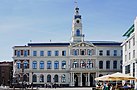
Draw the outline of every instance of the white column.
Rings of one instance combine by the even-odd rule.
[[[88,73],[88,86],[90,86],[90,73]]]
[[[70,86],[72,86],[72,71],[70,74]]]
[[[82,86],[82,73],[81,71],[80,76],[81,80],[80,81],[80,86]]]
[[[88,81],[87,83],[88,79],[88,74],[86,72],[86,83],[85,81],[86,85],[87,87],[88,85]]]
[[[72,74],[72,79],[73,77],[72,82],[72,86],[74,86],[74,71]]]

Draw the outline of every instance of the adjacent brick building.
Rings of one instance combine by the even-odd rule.
[[[3,61],[5,62],[0,62],[0,85],[7,85],[5,86],[9,85],[12,80],[12,75],[13,71],[12,73],[13,69],[13,62],[12,61],[10,62]]]

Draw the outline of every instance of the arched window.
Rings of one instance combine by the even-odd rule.
[[[44,69],[44,61],[40,61],[40,69]]]
[[[89,48],[87,51],[88,55],[92,55],[92,52]]]
[[[62,69],[65,69],[66,67],[66,61],[62,61]]]
[[[110,69],[110,61],[106,61],[106,69]]]
[[[103,61],[99,61],[99,69],[103,69]]]
[[[56,61],[54,63],[54,69],[59,69],[59,63],[60,62]]]
[[[32,66],[33,69],[37,69],[37,62],[35,61],[33,61]]]
[[[24,69],[27,69],[28,67],[28,61],[24,61]]]
[[[73,52],[75,56],[78,55],[78,50],[73,50]]]
[[[85,68],[86,67],[86,63],[83,61],[81,61],[80,64],[81,68]]]
[[[92,68],[92,64],[90,60],[87,62],[87,67],[90,68]]]
[[[20,69],[21,67],[21,62],[19,60],[17,63],[17,69]]]
[[[23,81],[24,81],[28,82],[28,77],[25,73],[25,75],[23,75]]]
[[[61,77],[61,82],[65,83],[66,81],[66,75],[64,73]]]
[[[75,61],[73,63],[73,68],[77,68],[78,67],[78,63],[79,62]]]
[[[37,75],[34,74],[33,77],[33,82],[37,82]]]
[[[40,82],[44,82],[44,75],[40,75]]]
[[[47,75],[47,82],[51,82],[51,75]]]
[[[54,82],[58,82],[58,75],[55,75],[54,78]]]
[[[76,36],[80,36],[80,30],[78,28],[76,31]]]
[[[51,61],[48,61],[47,64],[47,69],[51,69],[52,66]]]

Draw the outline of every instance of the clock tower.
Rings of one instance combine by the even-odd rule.
[[[81,42],[84,41],[84,35],[82,33],[82,26],[81,15],[79,13],[79,9],[77,6],[75,9],[74,18],[73,16],[72,30],[71,42],[75,42],[73,43],[77,42]]]

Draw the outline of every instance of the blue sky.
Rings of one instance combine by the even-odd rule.
[[[12,56],[13,50],[12,52],[12,47],[16,45],[26,45],[31,39],[32,41],[33,42],[48,42],[52,39],[52,42],[67,42],[70,40],[71,34],[72,18],[74,14],[74,6],[75,8],[74,0],[0,0],[0,40],[1,44],[0,49],[0,60],[12,60]],[[80,9],[80,13],[82,16],[83,28],[83,32],[85,35],[85,40],[93,40],[93,41],[97,40],[102,41],[102,40],[123,41],[124,38],[122,36],[128,29],[133,23],[135,18],[137,15],[137,0],[83,0],[76,0],[78,1],[78,5]]]

